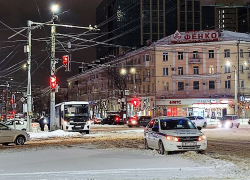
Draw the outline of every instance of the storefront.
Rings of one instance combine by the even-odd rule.
[[[232,99],[171,99],[165,100],[166,99],[162,100],[158,100],[157,99],[156,104],[158,111],[158,115],[171,116],[201,116],[205,118],[217,118],[227,114],[234,114],[234,105],[233,107],[234,100]]]

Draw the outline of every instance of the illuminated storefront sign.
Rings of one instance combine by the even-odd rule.
[[[200,31],[194,31],[184,32],[180,32],[177,30],[171,37],[171,43],[178,43],[197,42],[218,41],[219,39],[219,34],[218,32],[214,30]]]

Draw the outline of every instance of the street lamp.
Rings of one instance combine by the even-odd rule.
[[[234,99],[235,103],[235,115],[238,115],[238,103],[237,105],[238,101],[238,97],[237,96],[238,92],[238,88],[237,73],[237,69],[233,64],[232,66],[236,69],[234,70],[235,76],[235,101]],[[230,62],[228,60],[227,65],[228,66],[230,66]]]

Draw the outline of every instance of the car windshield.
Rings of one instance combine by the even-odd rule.
[[[161,129],[164,130],[181,129],[196,129],[196,128],[193,124],[189,119],[161,119],[160,121]]]
[[[195,117],[186,117],[191,120],[195,120]]]
[[[225,116],[220,119],[222,120],[232,120],[233,117],[231,116]]]

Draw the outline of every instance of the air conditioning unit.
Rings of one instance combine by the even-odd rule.
[[[203,85],[206,85],[206,83],[203,83]]]
[[[189,86],[188,82],[187,84],[186,82],[186,86]]]
[[[173,70],[171,71],[175,71],[176,70],[175,67],[170,68]]]

